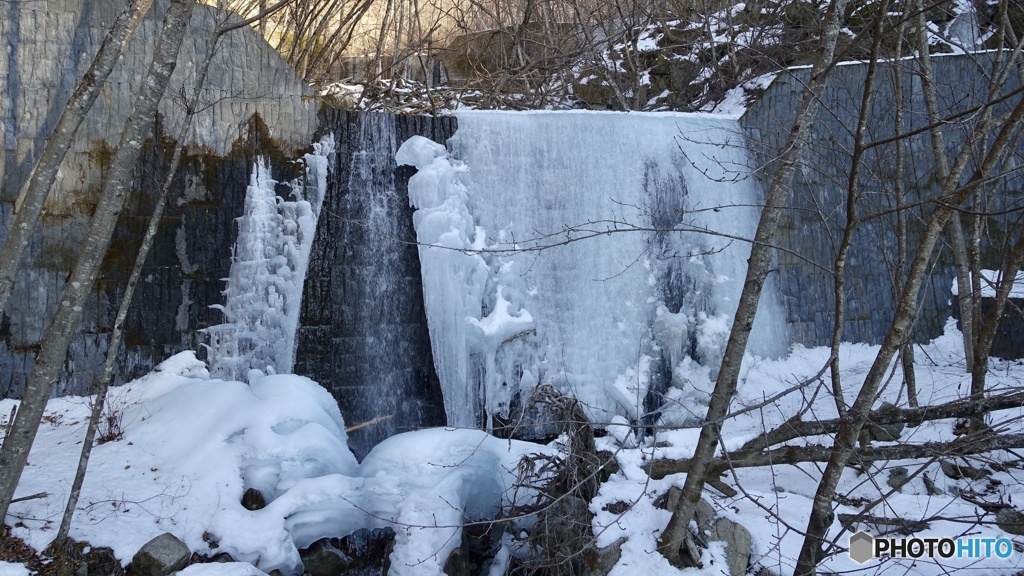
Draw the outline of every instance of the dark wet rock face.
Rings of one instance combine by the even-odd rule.
[[[342,538],[328,538],[320,540],[300,552],[305,572],[311,576],[385,576],[390,566],[389,556],[394,545],[395,533],[393,529],[386,527],[377,529],[362,529]]]
[[[350,433],[350,446],[360,459],[373,445],[400,431],[446,424],[440,387],[435,373],[423,303],[420,266],[406,184],[414,169],[397,166],[394,157],[399,145],[413,135],[421,135],[443,143],[455,132],[454,117],[435,118],[328,110],[322,118],[322,130],[336,135],[336,170],[330,175],[305,282],[299,331],[297,335],[295,372],[313,378],[334,394],[349,428],[379,418],[387,419]]]

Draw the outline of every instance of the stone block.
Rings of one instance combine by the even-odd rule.
[[[132,562],[132,571],[135,576],[167,576],[173,572],[184,568],[188,563],[191,553],[187,546],[171,533],[164,533],[147,542],[134,556]]]

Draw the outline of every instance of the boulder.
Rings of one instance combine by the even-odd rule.
[[[364,528],[342,538],[325,538],[300,551],[305,571],[312,576],[373,576],[387,574],[390,566],[389,557],[395,538],[395,532],[392,528],[368,529]]]
[[[191,551],[181,540],[169,533],[164,533],[147,542],[134,556],[132,562],[132,573],[136,576],[166,576],[185,567],[191,555]]]
[[[305,549],[300,551],[300,557],[303,563],[305,573],[311,576],[336,576],[352,566],[352,560],[340,550],[333,545],[329,539],[321,539]]]
[[[909,470],[905,467],[895,467],[890,469],[888,474],[887,485],[901,492],[903,486],[908,482]]]
[[[996,523],[1001,529],[1008,533],[1016,535],[1024,535],[1024,514],[1013,508],[1007,507],[997,512],[996,517]]]
[[[267,504],[264,495],[259,490],[252,488],[247,488],[243,494],[241,501],[242,506],[248,510],[253,511],[263,509]]]
[[[470,564],[466,554],[462,547],[457,547],[451,553],[447,559],[443,568],[443,571],[446,576],[472,576],[472,572]]]
[[[952,479],[964,479],[977,480],[989,476],[991,472],[985,469],[972,467],[965,464],[961,465],[947,460],[940,460],[940,467],[943,473],[948,477]]]
[[[701,568],[701,549],[706,548],[710,542],[722,541],[725,545],[729,571],[732,576],[740,576],[745,574],[749,562],[752,537],[746,528],[726,518],[716,518],[717,513],[708,501],[702,498],[697,505],[693,520],[697,528],[696,532],[686,537],[681,546],[681,560],[684,566]],[[670,511],[674,510],[681,495],[681,489],[673,487],[665,494],[663,505]]]
[[[724,542],[728,566],[731,576],[741,576],[746,573],[749,561],[752,539],[750,532],[741,525],[725,518],[718,518],[714,523],[712,530],[711,540]]]
[[[694,516],[694,521],[696,522],[698,531],[698,541],[702,546],[706,546],[709,536],[713,529],[713,525],[717,514],[713,507],[706,500],[702,498],[697,505]]]
[[[621,559],[621,546],[627,539],[621,538],[604,548],[598,548],[593,545],[588,546],[584,551],[582,555],[581,576],[607,576],[615,565]]]

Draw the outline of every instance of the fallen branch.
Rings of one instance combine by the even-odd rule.
[[[350,433],[373,425],[377,424],[392,418],[392,415],[385,415],[373,419],[369,421],[358,424],[351,427],[346,428],[346,433]]]
[[[857,458],[863,460],[907,460],[938,456],[949,457],[964,456],[1005,449],[1024,448],[1024,434],[1011,434],[1003,435],[988,434],[961,437],[949,442],[933,442],[921,444],[904,444],[876,447],[871,446],[858,448],[854,452]],[[804,446],[789,446],[752,454],[743,455],[731,454],[728,460],[717,458],[708,465],[709,475],[720,475],[731,467],[740,468],[811,462],[827,462],[834,448],[820,445]],[[643,467],[653,479],[660,479],[671,474],[688,473],[690,469],[690,459],[672,460],[654,460]]]
[[[884,425],[901,423],[918,424],[925,421],[964,418],[982,415],[994,411],[1024,406],[1024,392],[1018,391],[1011,393],[988,397],[978,400],[960,400],[939,405],[905,409],[893,408],[871,412],[866,421],[875,425]],[[733,454],[741,457],[752,451],[765,449],[795,438],[837,433],[841,420],[803,421],[790,419],[775,429],[749,441]]]
[[[49,494],[45,492],[40,492],[32,495],[15,498],[11,500],[11,503],[26,501],[36,499],[45,498],[49,496]]]
[[[849,514],[839,513],[838,518],[842,526],[847,529],[856,524],[868,524],[879,526],[891,527],[894,532],[898,534],[908,535],[917,532],[931,528],[927,521],[921,521],[909,520],[901,518],[888,518],[865,514]]]

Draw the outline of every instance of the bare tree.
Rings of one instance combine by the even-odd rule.
[[[44,336],[35,366],[27,384],[15,422],[0,451],[0,517],[5,516],[26,463],[29,451],[34,440],[52,387],[62,369],[70,341],[90,295],[126,197],[135,165],[141,152],[147,130],[151,129],[156,117],[157,108],[176,64],[178,51],[195,4],[194,0],[171,0],[154,53],[153,60],[140,91],[135,98],[133,110],[122,132],[119,145],[113,156],[93,218],[89,233],[82,247],[77,263],[68,280],[55,317]]]
[[[659,539],[659,549],[675,566],[680,564],[679,547],[686,537],[689,523],[695,511],[710,471],[709,465],[719,444],[722,421],[736,392],[741,364],[771,260],[771,247],[777,228],[783,205],[820,104],[818,97],[826,84],[831,70],[836,43],[843,21],[846,0],[833,0],[829,3],[824,36],[824,49],[815,63],[791,131],[769,189],[751,250],[746,277],[719,373],[694,455],[691,470],[687,475],[682,494],[667,527]]]
[[[67,539],[86,473],[101,416],[104,410],[105,401],[122,341],[124,324],[145,262],[154,244],[156,236],[182,156],[192,121],[198,109],[203,88],[220,39],[224,34],[245,26],[257,19],[261,21],[268,14],[284,6],[290,0],[286,0],[268,8],[264,6],[260,12],[246,21],[220,25],[213,33],[196,74],[191,97],[184,100],[185,115],[175,139],[176,145],[166,175],[136,257],[112,327],[107,353],[93,403],[79,461],[57,535],[52,545],[57,550],[67,549]]]
[[[927,217],[889,328],[847,418],[839,426],[829,460],[815,495],[805,538],[796,569],[797,574],[813,574],[824,553],[823,542],[834,516],[832,502],[842,471],[856,453],[856,444],[893,357],[907,340],[916,311],[917,298],[936,245],[948,220],[956,212],[956,207],[988,181],[1004,154],[1018,142],[1018,129],[1024,117],[1024,100],[1019,101],[1007,112],[999,115],[995,108],[997,97],[981,106],[978,120],[965,145],[956,156],[941,183],[940,191],[934,199],[934,208]],[[974,144],[991,136],[991,143],[965,182],[961,182],[971,160]]]

